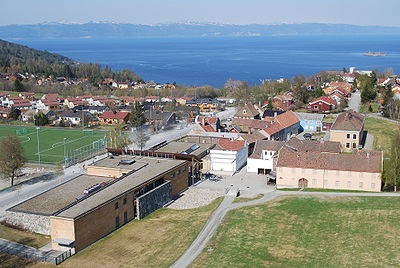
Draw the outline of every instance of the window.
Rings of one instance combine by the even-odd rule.
[[[335,187],[340,187],[340,181],[336,181],[335,183]]]
[[[374,189],[375,189],[375,183],[371,183],[371,188]]]
[[[353,149],[356,149],[357,147],[357,143],[353,143]]]
[[[123,201],[124,206],[127,202],[127,198],[124,198]]]
[[[357,134],[353,134],[353,139],[357,139]]]
[[[119,220],[119,216],[118,215],[115,219],[115,224],[116,228],[119,228],[120,224]]]
[[[119,203],[117,201],[115,204],[115,209],[118,209],[119,207]]]
[[[175,176],[175,174],[173,172],[170,176],[170,178],[174,178]]]
[[[351,188],[352,183],[350,182],[352,181],[347,181],[347,187],[350,188]]]
[[[125,225],[128,221],[128,216],[127,212],[124,212],[124,223]]]
[[[177,174],[178,176],[181,172],[181,170],[177,170]]]
[[[346,143],[346,148],[350,148],[350,143]]]
[[[362,189],[363,187],[363,182],[359,182],[359,188]]]
[[[314,105],[314,109],[318,109],[318,105]]]
[[[186,167],[182,169],[182,172],[185,172],[186,171]]]
[[[350,136],[352,135],[348,134],[347,135],[347,139],[350,139]]]

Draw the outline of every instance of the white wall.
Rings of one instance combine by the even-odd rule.
[[[210,150],[211,165],[211,169],[217,171],[224,171],[235,172],[237,171],[245,165],[247,161],[248,149],[246,145],[244,148],[239,151],[214,150]]]

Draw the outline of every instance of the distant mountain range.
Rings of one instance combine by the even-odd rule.
[[[47,23],[27,25],[12,25],[0,26],[0,38],[5,39],[38,39],[71,38],[123,38],[158,37],[191,37],[214,36],[269,36],[300,35],[364,35],[368,34],[375,35],[400,35],[400,27],[378,26],[362,26],[343,24],[328,24],[314,23],[262,25],[260,24],[244,25],[218,24],[208,23],[180,23],[149,25],[119,23],[109,22],[70,23],[60,22],[58,23]]]

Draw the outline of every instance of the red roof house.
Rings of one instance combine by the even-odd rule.
[[[336,102],[331,98],[327,96],[322,96],[310,102],[306,109],[309,112],[311,112],[328,113],[336,108]]]

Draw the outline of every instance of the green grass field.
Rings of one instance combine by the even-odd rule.
[[[399,267],[400,253],[398,246],[400,235],[400,227],[398,223],[400,219],[400,199],[392,197],[287,197],[264,204],[232,210],[225,218],[217,233],[206,247],[203,252],[190,267],[329,267]]]
[[[64,138],[66,138],[65,143],[65,148],[67,156],[73,151],[84,146],[104,138],[107,132],[101,131],[84,131],[80,129],[45,128],[43,127],[38,130],[39,136],[39,147],[41,163],[51,164],[62,163],[64,160]],[[25,156],[28,162],[38,163],[39,159],[38,151],[37,132],[36,127],[5,126],[0,126],[0,138],[9,135],[17,135],[17,130],[26,129],[27,133],[26,134],[18,135],[24,148]]]

